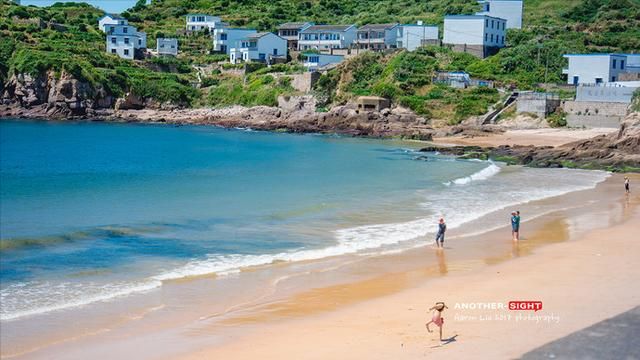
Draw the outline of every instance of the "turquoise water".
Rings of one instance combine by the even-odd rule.
[[[201,127],[121,124],[2,121],[0,125],[0,309],[0,318],[4,321],[82,306],[159,288],[163,281],[195,275],[232,273],[243,267],[281,261],[317,259],[344,254],[408,247],[430,242],[435,220],[443,214],[452,228],[507,206],[593,186],[607,175],[596,172],[574,172],[563,182],[540,188],[539,183],[550,176],[549,170],[507,169],[490,162],[460,161],[434,154],[421,154],[399,142],[312,135],[281,134]]]

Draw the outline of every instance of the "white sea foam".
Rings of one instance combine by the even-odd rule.
[[[35,284],[25,283],[9,286],[0,292],[0,320],[4,321],[82,306],[97,302],[106,301],[136,293],[148,292],[163,285],[160,281],[147,280],[142,282],[130,283],[114,283],[99,285],[71,283],[63,283],[57,284],[43,283]],[[22,309],[24,305],[28,305],[29,299],[38,299],[37,307]]]
[[[490,161],[489,160],[489,165],[483,169],[471,175],[466,177],[462,177],[446,183],[444,184],[448,186],[453,184],[456,185],[465,185],[470,183],[476,181],[486,180],[494,176],[500,172],[501,168],[497,165]]]
[[[432,243],[432,239],[423,241],[424,236],[434,233],[437,217],[446,216],[448,228],[455,228],[493,212],[519,204],[592,188],[609,176],[604,172],[561,169],[547,170],[526,169],[505,173],[500,181],[485,181],[500,173],[500,167],[492,163],[488,167],[468,177],[470,186],[455,186],[439,192],[427,191],[417,196],[424,196],[425,200],[422,205],[427,215],[410,221],[392,223],[357,226],[334,231],[335,243],[325,248],[293,250],[274,254],[250,255],[211,255],[205,259],[193,260],[184,265],[136,283],[122,283],[90,286],[74,284],[66,284],[58,287],[45,284],[35,287],[23,284],[9,286],[0,292],[0,320],[8,320],[110,300],[128,295],[152,290],[161,286],[163,281],[212,274],[223,275],[236,274],[244,268],[267,265],[276,262],[292,262],[321,259],[328,257],[365,252],[369,254],[382,253],[394,253],[398,247],[409,248]],[[540,187],[540,183],[548,183],[549,176],[555,176],[558,181],[554,181],[552,186]],[[562,171],[571,172],[569,176],[557,176]],[[38,304],[30,304],[28,299],[32,299]]]

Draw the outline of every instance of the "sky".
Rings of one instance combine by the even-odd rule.
[[[85,2],[91,4],[104,10],[111,13],[119,13],[135,5],[136,0],[77,0],[74,2]],[[26,5],[47,6],[51,5],[57,2],[65,2],[65,0],[21,0],[21,5]]]

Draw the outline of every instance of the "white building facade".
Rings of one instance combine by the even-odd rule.
[[[358,49],[377,50],[383,50],[397,47],[397,40],[399,24],[394,23],[392,24],[368,24],[361,27],[357,30],[355,44]]]
[[[586,84],[599,84],[618,81],[619,73],[630,71],[627,67],[627,55],[623,54],[567,54],[562,57],[568,58],[568,68],[563,69],[563,74],[567,75],[567,83],[575,85]]]
[[[329,65],[341,63],[344,59],[344,56],[340,55],[321,54],[315,53],[306,53],[302,55],[304,58],[303,65],[307,70],[312,71],[316,71]]]
[[[444,19],[444,26],[443,43],[452,46],[455,51],[461,51],[468,52],[482,58],[495,54],[499,49],[505,46],[506,42],[506,20],[502,18],[498,18],[486,15],[447,15]]]
[[[507,23],[506,25],[507,29],[513,28],[518,29],[522,29],[523,7],[523,0],[481,0],[480,3],[483,10],[475,14],[480,15],[486,15],[499,18],[506,19]]]
[[[277,61],[282,61],[286,60],[287,54],[287,41],[273,33],[262,32],[248,35],[247,37],[239,41],[237,47],[230,48],[230,62],[235,63],[255,61],[271,64]]]
[[[210,32],[215,28],[227,25],[222,22],[220,17],[203,14],[186,14],[186,31],[201,31],[208,28]]]
[[[98,20],[98,24],[99,28],[102,32],[106,33],[112,30],[115,25],[128,25],[128,21],[124,18],[114,15],[110,14],[106,14]]]
[[[420,21],[416,24],[403,24],[397,28],[397,36],[398,48],[402,48],[413,51],[419,47],[429,44],[437,44],[439,39],[439,30],[437,26],[433,25],[424,25]]]
[[[157,38],[157,51],[158,55],[166,55],[177,56],[178,52],[178,40],[175,38]]]
[[[235,28],[224,27],[214,28],[212,33],[213,43],[213,50],[219,52],[224,53],[230,56],[231,48],[235,48],[239,40],[245,39],[249,35],[257,33],[257,30],[253,29]]]
[[[106,47],[107,53],[115,54],[122,58],[131,59],[141,58],[145,55],[143,53],[147,46],[146,41],[146,33],[137,31],[136,27],[129,25],[114,25],[112,30],[110,25],[106,36]]]
[[[314,25],[300,32],[300,37],[298,41],[298,50],[300,51],[316,49],[320,51],[329,52],[333,49],[343,49],[350,48],[355,39],[357,30],[355,25]]]

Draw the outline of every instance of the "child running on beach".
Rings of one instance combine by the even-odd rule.
[[[430,333],[433,332],[429,327],[429,324],[433,323],[439,327],[439,331],[440,341],[443,341],[442,333],[442,329],[444,321],[444,319],[442,316],[442,312],[444,309],[448,309],[444,302],[437,302],[433,307],[428,310],[433,310],[432,315],[432,319],[428,322],[425,325],[427,329]]]
[[[438,230],[435,241],[436,241],[436,245],[439,249],[444,247],[444,238],[446,230],[446,224],[444,218],[440,218],[439,221],[438,226]]]

